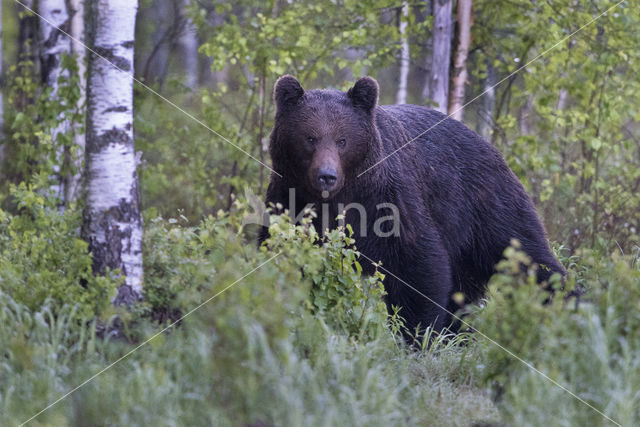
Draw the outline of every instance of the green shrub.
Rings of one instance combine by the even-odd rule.
[[[564,292],[557,292],[552,301],[547,301],[548,294],[535,284],[533,270],[523,272],[518,265],[525,259],[522,253],[512,248],[506,251],[507,259],[499,265],[500,273],[492,278],[486,305],[476,311],[471,321],[474,327],[496,342],[499,346],[482,336],[477,338],[483,348],[481,378],[493,387],[506,419],[515,425],[537,425],[567,423],[574,425],[610,425],[604,417],[508,353],[505,349],[513,353],[614,420],[624,425],[637,425],[640,421],[640,406],[638,402],[640,387],[640,317],[640,271],[636,258],[615,255],[609,257],[595,252],[585,251],[577,258],[566,285],[569,289],[574,281],[587,291],[577,301],[575,297],[564,299]]]
[[[130,332],[125,340],[107,335],[96,341],[92,329],[73,322],[60,326],[62,314],[39,324],[29,320],[41,313],[22,306],[23,315],[7,317],[0,327],[1,342],[17,342],[22,346],[12,354],[43,354],[57,340],[41,331],[62,330],[70,337],[59,346],[75,349],[66,357],[52,357],[47,365],[30,363],[27,377],[20,363],[28,357],[5,358],[0,380],[11,377],[12,396],[0,393],[1,423],[20,423],[115,361],[122,360],[37,418],[43,424],[208,425],[244,425],[255,423],[278,425],[423,425],[427,423],[465,425],[471,420],[500,420],[488,394],[472,386],[475,348],[441,340],[423,353],[411,351],[387,328],[388,316],[381,299],[379,277],[363,278],[355,264],[356,255],[344,230],[333,233],[319,245],[314,231],[305,226],[291,226],[285,217],[275,217],[269,247],[257,248],[251,237],[244,239],[241,210],[208,218],[196,227],[179,226],[180,221],[147,220],[145,281],[147,299],[130,319],[122,318]],[[167,307],[185,316],[180,322],[127,357],[127,353],[159,331],[144,317],[169,321],[171,315],[153,317]],[[340,286],[350,287],[333,293]]]
[[[13,188],[12,193],[18,214],[13,214],[0,210],[0,290],[17,302],[26,306],[31,310],[37,310],[44,305],[45,301],[50,300],[52,310],[65,305],[77,306],[79,316],[89,320],[101,312],[109,303],[119,282],[115,277],[94,277],[92,273],[92,259],[86,243],[77,236],[81,222],[79,212],[70,210],[61,213],[55,208],[55,200],[47,200],[45,196],[24,184]]]
[[[326,320],[332,328],[343,331],[352,336],[367,340],[375,338],[380,332],[380,327],[386,327],[387,311],[383,299],[385,292],[382,283],[384,276],[379,271],[370,277],[362,275],[362,268],[358,260],[359,255],[357,251],[350,226],[333,230],[320,237],[311,224],[311,217],[304,218],[302,224],[295,226],[291,225],[287,216],[272,216],[272,223],[269,229],[271,237],[262,248],[263,251],[282,251],[302,273],[301,280],[311,285],[307,305],[311,311]]]

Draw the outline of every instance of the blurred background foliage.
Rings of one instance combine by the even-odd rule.
[[[33,47],[20,45],[19,24],[27,17],[13,1],[2,1],[4,124],[0,175],[0,424],[19,424],[276,254],[275,258],[36,419],[41,424],[392,425],[464,425],[486,422],[520,425],[608,425],[608,421],[504,351],[508,349],[624,426],[640,423],[640,247],[640,73],[640,10],[627,0],[566,41],[556,44],[616,3],[577,0],[474,1],[472,39],[468,61],[467,102],[484,95],[464,108],[464,122],[496,145],[534,199],[559,257],[570,272],[570,282],[549,303],[528,272],[513,267],[527,258],[513,247],[491,282],[489,299],[465,317],[470,332],[419,342],[420,352],[408,351],[401,337],[402,315],[389,316],[381,301],[380,275],[363,278],[347,230],[337,230],[321,243],[310,227],[289,225],[285,218],[274,218],[272,252],[256,248],[254,227],[241,226],[248,209],[245,188],[263,195],[270,175],[231,143],[268,165],[267,144],[274,113],[272,85],[281,74],[297,75],[305,88],[327,87],[345,90],[361,75],[371,75],[380,81],[382,104],[395,101],[401,39],[398,24],[401,3],[378,0],[237,2],[140,0],[136,39],[136,78],[174,103],[174,107],[139,83],[135,87],[135,144],[141,154],[140,187],[145,218],[144,301],[129,310],[108,305],[119,282],[117,271],[98,279],[91,274],[91,257],[78,234],[82,200],[60,213],[47,191],[55,168],[65,165],[55,153],[72,142],[78,127],[53,139],[49,136],[62,117],[82,125],[83,109],[78,107],[78,66],[66,58],[59,99],[53,101],[41,81]],[[410,3],[407,35],[411,51],[408,103],[430,105],[422,91],[428,76],[433,21],[430,1]],[[586,291],[579,299],[561,297],[575,285]],[[196,54],[196,67],[187,69],[189,55]],[[198,42],[189,52],[188,34]],[[535,58],[523,71],[512,73]]]

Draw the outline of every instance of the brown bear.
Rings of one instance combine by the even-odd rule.
[[[381,261],[388,308],[399,306],[410,332],[430,326],[439,331],[451,323],[451,315],[458,307],[451,296],[458,291],[465,295],[465,302],[475,302],[484,295],[487,282],[512,239],[518,239],[524,251],[539,265],[538,280],[545,281],[554,273],[565,274],[565,270],[553,256],[534,206],[520,182],[494,147],[460,122],[428,108],[414,105],[377,105],[379,88],[374,78],[362,77],[346,93],[335,90],[305,90],[293,76],[285,75],[276,82],[274,92],[276,115],[269,148],[274,170],[267,192],[267,202],[292,210],[292,218],[309,203],[314,204],[318,215],[313,222],[318,231],[337,226],[336,217],[346,208],[345,221],[352,226],[357,248],[368,260]],[[373,273],[375,266],[364,259],[362,265],[366,273]],[[263,227],[259,237],[260,243],[268,237],[268,229]]]

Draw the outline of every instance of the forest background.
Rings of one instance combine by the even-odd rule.
[[[122,0],[86,2],[79,0],[2,0],[0,187],[0,423],[177,425],[188,424],[243,425],[470,425],[479,423],[525,425],[637,425],[640,421],[640,77],[640,11],[632,1],[553,0],[299,1]],[[274,114],[272,86],[283,73],[294,74],[306,88],[330,87],[346,91],[360,75],[373,75],[381,86],[380,104],[409,103],[430,106],[451,115],[494,143],[534,200],[556,253],[571,274],[564,293],[578,286],[584,293],[579,300],[556,298],[548,304],[532,273],[517,267],[528,259],[514,247],[508,249],[482,305],[467,308],[466,333],[421,342],[422,351],[409,351],[399,337],[402,315],[388,316],[382,302],[381,275],[364,278],[348,230],[334,230],[323,240],[307,228],[274,216],[272,251],[255,248],[256,227],[242,224],[253,209],[251,194],[264,195],[269,178],[267,145]],[[126,107],[112,113],[127,117],[116,141],[126,153],[130,185],[129,243],[139,234],[138,271],[97,251],[99,236],[105,236],[103,196],[117,190],[95,174],[101,149],[95,105],[115,98]],[[106,34],[119,40],[130,62],[110,61],[102,44]],[[91,79],[100,66],[127,84],[108,86]],[[123,164],[102,159],[101,167],[108,172],[125,170]],[[126,245],[110,245],[117,259],[126,259]]]

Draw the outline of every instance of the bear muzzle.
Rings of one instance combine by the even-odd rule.
[[[326,165],[321,167],[312,169],[308,175],[309,183],[314,192],[323,199],[332,198],[340,189],[343,183],[340,171],[336,168],[330,165]]]
[[[324,168],[319,170],[317,176],[317,180],[318,184],[322,190],[326,191],[330,191],[336,184],[338,179],[338,175],[336,170],[331,168]]]

